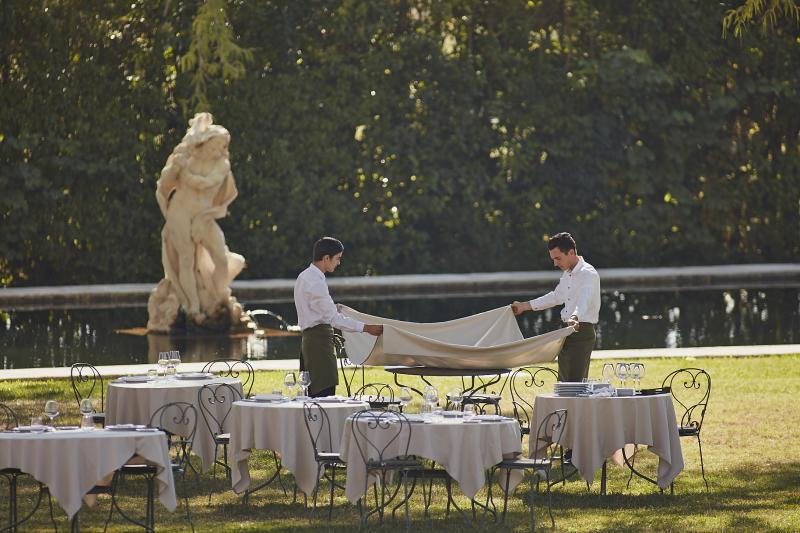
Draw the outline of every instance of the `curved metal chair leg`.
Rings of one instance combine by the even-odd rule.
[[[698,432],[697,437],[697,438],[700,456],[701,466],[701,472],[706,488],[707,492],[709,490],[709,486],[705,476],[704,469],[704,464],[703,459],[701,442],[699,433]]]
[[[337,467],[334,463],[332,466],[332,476],[330,482],[331,486],[330,488],[329,511],[328,515],[329,521],[332,517],[333,504],[334,496],[334,489],[336,485],[335,481],[336,479],[336,473]]]
[[[508,469],[506,475],[506,481],[504,489],[504,495],[503,510],[501,519],[501,523],[505,524],[505,519],[507,511],[507,505],[509,493],[509,488],[511,471],[512,470]]]
[[[529,495],[530,515],[531,527],[531,531],[535,531],[535,523],[534,500],[534,481],[535,480],[531,479],[530,484]]]
[[[555,529],[555,524],[552,509],[552,493],[551,493],[549,480],[550,478],[549,474],[549,470],[545,470],[547,490],[546,488],[548,499],[548,509],[551,520],[551,527]]]
[[[628,481],[626,485],[626,489],[628,489],[630,485],[630,483],[634,474],[634,470],[632,468],[631,470]],[[635,466],[635,460],[636,454],[634,454],[631,458],[631,467]]]

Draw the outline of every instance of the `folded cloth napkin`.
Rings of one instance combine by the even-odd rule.
[[[590,393],[591,398],[592,397],[610,397],[614,396],[614,392],[613,389],[609,388],[602,388],[604,389],[595,390]]]

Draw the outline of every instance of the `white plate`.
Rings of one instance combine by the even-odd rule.
[[[500,415],[494,415],[488,414],[484,415],[475,415],[472,420],[489,421],[494,422],[507,420],[505,419],[507,418]]]
[[[252,397],[252,399],[261,402],[278,401],[283,400],[283,396],[275,394],[257,394]]]
[[[121,424],[117,425],[113,425],[105,426],[105,429],[111,431],[132,431],[144,429],[148,426],[145,425],[129,424]]]
[[[138,383],[147,382],[151,380],[150,376],[144,375],[139,375],[135,376],[126,376],[120,377],[118,381],[126,383]]]
[[[215,374],[200,372],[188,372],[176,374],[176,379],[186,380],[209,379],[213,378]]]

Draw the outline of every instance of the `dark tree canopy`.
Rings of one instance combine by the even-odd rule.
[[[239,49],[232,51],[238,71],[214,71],[204,78],[206,105],[232,134],[231,161],[240,194],[222,223],[230,248],[245,255],[249,265],[242,278],[294,277],[310,260],[312,243],[323,234],[338,236],[347,246],[342,272],[349,275],[513,270],[549,268],[543,236],[566,229],[575,235],[579,249],[597,267],[796,261],[800,254],[800,40],[795,24],[724,39],[719,25],[729,7],[713,1],[553,0],[490,2],[482,0],[352,1],[237,1],[227,2],[225,14]],[[201,1],[148,2],[4,0],[0,10],[0,285],[146,282],[160,279],[160,215],[153,196],[157,176],[199,104],[191,65],[180,65],[192,47],[192,29]]]

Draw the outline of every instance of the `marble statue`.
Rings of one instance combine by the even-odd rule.
[[[156,198],[165,222],[161,235],[164,277],[151,293],[148,305],[148,330],[166,332],[177,327],[185,315],[185,326],[191,328],[197,327],[217,331],[227,331],[232,328],[237,329],[242,321],[242,306],[231,296],[230,283],[241,271],[245,264],[244,256],[229,251],[217,220],[227,215],[228,207],[238,194],[230,166],[228,148],[231,136],[224,127],[214,124],[212,114],[199,112],[189,123],[188,131],[169,157],[157,183]]]

